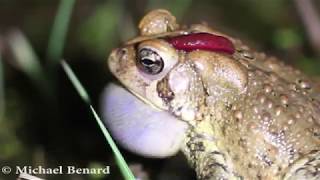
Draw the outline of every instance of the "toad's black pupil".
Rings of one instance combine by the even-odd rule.
[[[155,62],[149,59],[142,59],[142,64],[146,66],[150,66],[154,64],[155,64]]]

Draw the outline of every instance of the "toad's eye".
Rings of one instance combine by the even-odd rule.
[[[163,60],[159,55],[158,53],[150,49],[144,48],[139,51],[137,61],[137,65],[140,70],[148,74],[154,75],[158,74],[163,70],[164,64]]]

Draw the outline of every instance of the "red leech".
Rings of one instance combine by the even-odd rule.
[[[228,39],[222,36],[215,35],[207,33],[193,33],[195,34],[182,35],[168,38],[167,41],[175,48],[179,50],[183,50],[189,52],[195,50],[205,50],[217,52],[223,52],[229,54],[233,54],[235,50],[233,43]]]

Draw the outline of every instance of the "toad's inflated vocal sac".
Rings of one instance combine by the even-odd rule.
[[[292,180],[313,179],[320,179],[320,96],[315,84],[302,73],[274,58],[252,50],[239,40],[214,30],[203,24],[196,24],[188,26],[181,26],[176,23],[175,17],[165,10],[154,10],[143,17],[139,25],[140,32],[139,36],[127,42],[123,46],[113,50],[108,60],[109,69],[122,85],[108,85],[103,94],[102,112],[107,126],[118,143],[127,149],[141,155],[149,157],[167,157],[176,154],[179,150],[183,152],[191,165],[196,171],[198,179],[244,179],[248,180],[259,179],[288,179]]]

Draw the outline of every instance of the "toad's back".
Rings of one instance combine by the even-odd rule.
[[[312,83],[307,80],[307,78],[298,71],[281,63],[274,58],[265,58],[264,54],[254,53],[250,59],[242,60],[240,57],[240,62],[247,67],[247,76],[248,80],[246,92],[236,101],[225,108],[222,113],[212,110],[215,114],[211,124],[216,129],[217,145],[222,154],[226,155],[232,163],[226,164],[234,164],[232,168],[235,173],[246,179],[262,179],[289,178],[294,175],[296,179],[320,179],[319,169],[320,163],[320,128],[319,124],[320,116],[320,105],[315,95],[320,92],[313,87]],[[214,104],[212,107],[217,109]]]

